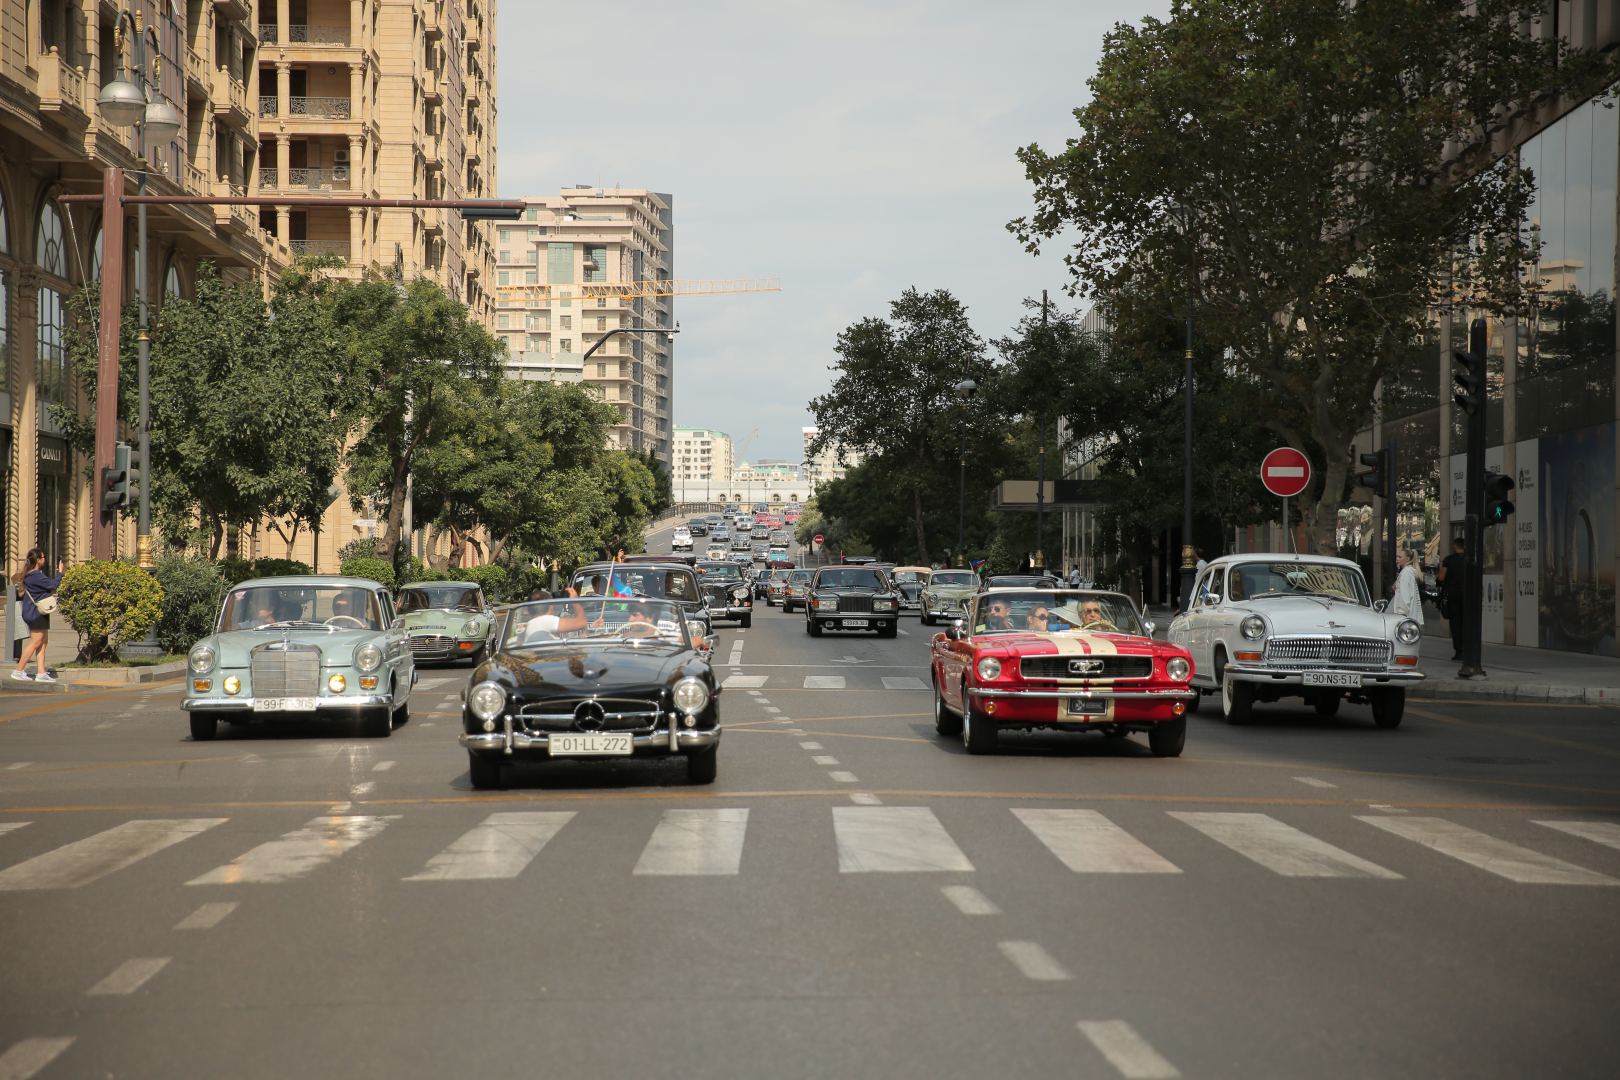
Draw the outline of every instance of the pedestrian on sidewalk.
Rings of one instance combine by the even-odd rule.
[[[1454,649],[1453,660],[1462,660],[1466,634],[1466,613],[1464,599],[1466,579],[1466,542],[1461,536],[1452,540],[1452,553],[1443,560],[1436,576],[1440,591],[1441,614],[1448,619]]]
[[[1396,560],[1398,569],[1393,598],[1389,607],[1391,613],[1412,619],[1421,626],[1423,622],[1421,595],[1415,569],[1416,555],[1412,549],[1402,547],[1397,551]]]
[[[54,577],[45,572],[46,555],[41,549],[36,548],[27,552],[25,568],[12,579],[22,602],[22,616],[31,634],[11,677],[15,680],[27,682],[30,678],[26,671],[29,660],[35,657],[37,673],[32,681],[49,683],[56,681],[47,669],[46,656],[50,617],[49,611],[42,612],[38,605],[49,600],[47,607],[54,610],[56,593],[65,569],[65,563],[59,557]]]

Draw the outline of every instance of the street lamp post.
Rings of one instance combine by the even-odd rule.
[[[1193,482],[1192,471],[1194,404],[1194,312],[1196,273],[1192,255],[1195,251],[1191,237],[1193,209],[1183,204],[1177,204],[1177,216],[1189,245],[1188,280],[1186,296],[1184,366],[1184,462],[1182,535],[1183,539],[1178,598],[1179,609],[1185,611],[1189,606],[1196,569],[1196,557],[1192,539],[1193,517]]]
[[[965,425],[959,429],[959,504],[957,550],[957,558],[965,567],[966,563],[964,550],[965,542]],[[955,384],[954,391],[964,404],[977,392],[977,384],[970,378],[965,378]],[[923,557],[928,553],[924,552]]]

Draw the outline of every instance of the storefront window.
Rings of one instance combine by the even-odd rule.
[[[64,315],[64,291],[68,275],[62,218],[54,204],[48,202],[41,208],[36,245],[37,262],[45,278],[39,290],[38,319],[38,381],[42,400],[60,402],[66,395],[66,357],[63,337]],[[51,278],[61,283],[59,288]]]

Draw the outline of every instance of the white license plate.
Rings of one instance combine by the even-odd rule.
[[[554,734],[548,739],[549,756],[626,755],[632,754],[632,737],[629,733],[617,734]]]
[[[290,698],[255,698],[253,702],[253,712],[315,712],[317,707],[317,699],[313,697],[292,697]]]
[[[1362,678],[1359,674],[1331,672],[1304,672],[1302,682],[1304,686],[1311,686],[1359,689],[1362,685]]]
[[[1107,712],[1107,701],[1084,698],[1068,698],[1067,703],[1067,708],[1070,715],[1101,715]]]
[[[846,628],[864,628],[868,626],[868,620],[862,619],[842,619],[842,625]]]

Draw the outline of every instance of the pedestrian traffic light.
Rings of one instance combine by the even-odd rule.
[[[1485,356],[1479,352],[1457,350],[1452,353],[1455,367],[1453,373],[1454,391],[1453,400],[1466,414],[1473,416],[1478,412],[1484,400],[1485,374]]]
[[[1511,477],[1499,473],[1487,472],[1484,488],[1485,496],[1485,524],[1492,525],[1505,524],[1508,517],[1515,512],[1515,505],[1510,498],[1515,486]]]
[[[123,442],[115,445],[113,465],[103,468],[101,490],[101,507],[103,512],[108,514],[130,505],[134,488],[139,481],[139,472],[131,466],[131,447]]]
[[[1378,497],[1385,499],[1393,499],[1394,489],[1394,478],[1389,448],[1383,448],[1376,451],[1359,454],[1359,460],[1362,465],[1368,467],[1368,471],[1357,474],[1356,479],[1358,486],[1368,488]]]

